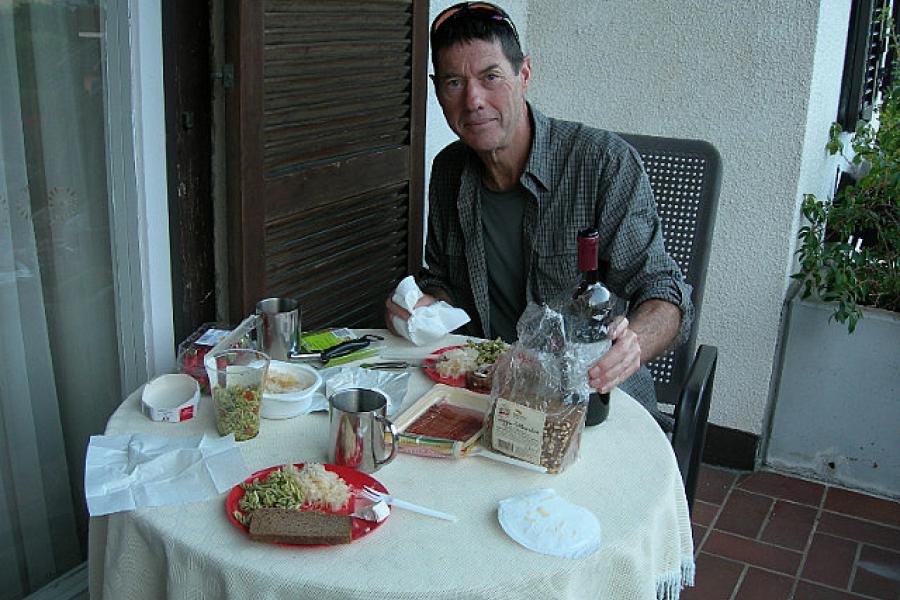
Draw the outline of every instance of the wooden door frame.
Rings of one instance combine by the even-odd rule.
[[[430,4],[429,0],[414,0],[413,23],[412,76],[411,104],[410,153],[411,174],[409,196],[411,200],[408,224],[408,236],[409,252],[407,269],[409,274],[415,274],[421,269],[423,260],[425,183],[424,178],[425,166],[426,120],[426,109],[428,93],[428,70],[429,24]]]
[[[185,339],[202,323],[216,321],[215,261],[214,256],[214,206],[212,190],[212,103],[210,6],[208,2],[185,2],[177,0],[161,0],[166,134],[166,150],[174,332],[176,344]]]
[[[225,6],[225,63],[234,67],[234,85],[226,91],[225,114],[227,144],[238,150],[226,154],[226,207],[228,250],[228,314],[233,321],[240,320],[248,308],[260,299],[251,297],[250,290],[264,288],[265,273],[263,257],[263,211],[249,209],[251,201],[263,202],[262,154],[256,150],[261,146],[261,124],[258,118],[249,118],[245,115],[261,115],[262,96],[257,91],[263,88],[263,58],[261,50],[251,35],[242,35],[242,23],[250,29],[262,30],[264,15],[264,3],[232,0]]]

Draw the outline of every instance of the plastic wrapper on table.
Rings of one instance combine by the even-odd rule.
[[[560,311],[544,305],[529,304],[520,319],[517,328],[519,338],[499,360],[494,368],[491,395],[492,406],[485,418],[483,444],[491,450],[545,467],[549,473],[559,473],[577,459],[591,387],[588,383],[588,369],[608,348],[610,343],[606,338],[591,344],[572,340],[571,332],[578,328],[577,317],[564,305]]]
[[[409,372],[398,373],[353,367],[332,367],[321,371],[322,378],[325,384],[325,396],[329,397],[338,390],[356,388],[374,389],[382,392],[388,397],[387,416],[392,418],[400,409],[408,387],[409,379]]]

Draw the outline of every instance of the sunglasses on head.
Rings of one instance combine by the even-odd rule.
[[[495,5],[485,2],[462,2],[446,9],[439,14],[434,20],[431,26],[430,33],[432,36],[446,23],[454,18],[458,18],[467,13],[477,14],[486,18],[507,24],[511,30],[517,43],[520,44],[519,37],[515,26],[507,13],[502,9]]]

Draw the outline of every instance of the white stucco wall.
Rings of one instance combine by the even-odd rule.
[[[605,128],[644,134],[705,139],[717,147],[723,158],[724,174],[698,340],[719,347],[719,363],[710,420],[715,423],[754,433],[763,432],[783,300],[792,264],[799,201],[802,191],[825,192],[834,170],[823,172],[825,136],[837,106],[849,6],[849,0],[756,0],[752,2],[730,2],[633,0],[627,3],[591,0],[541,0],[528,3],[529,40],[533,63],[531,99],[548,113]]]
[[[791,270],[801,193],[826,194],[834,173],[824,150],[828,127],[836,114],[850,2],[846,0],[762,0],[731,2],[633,0],[627,3],[604,0],[522,0],[504,3],[524,35],[524,44],[534,63],[529,96],[545,113],[609,129],[654,135],[705,139],[715,145],[723,156],[724,174],[698,340],[718,346],[720,355],[711,422],[760,435],[764,429],[783,301]],[[428,166],[436,151],[453,138],[433,97],[428,108]],[[433,3],[432,18],[450,2]]]

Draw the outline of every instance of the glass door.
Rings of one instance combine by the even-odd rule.
[[[83,490],[84,455],[89,436],[102,432],[106,419],[122,399],[118,342],[116,290],[111,237],[107,169],[102,36],[103,12],[99,2],[90,0],[0,2],[0,561],[0,598],[22,598],[85,560],[87,521]]]

